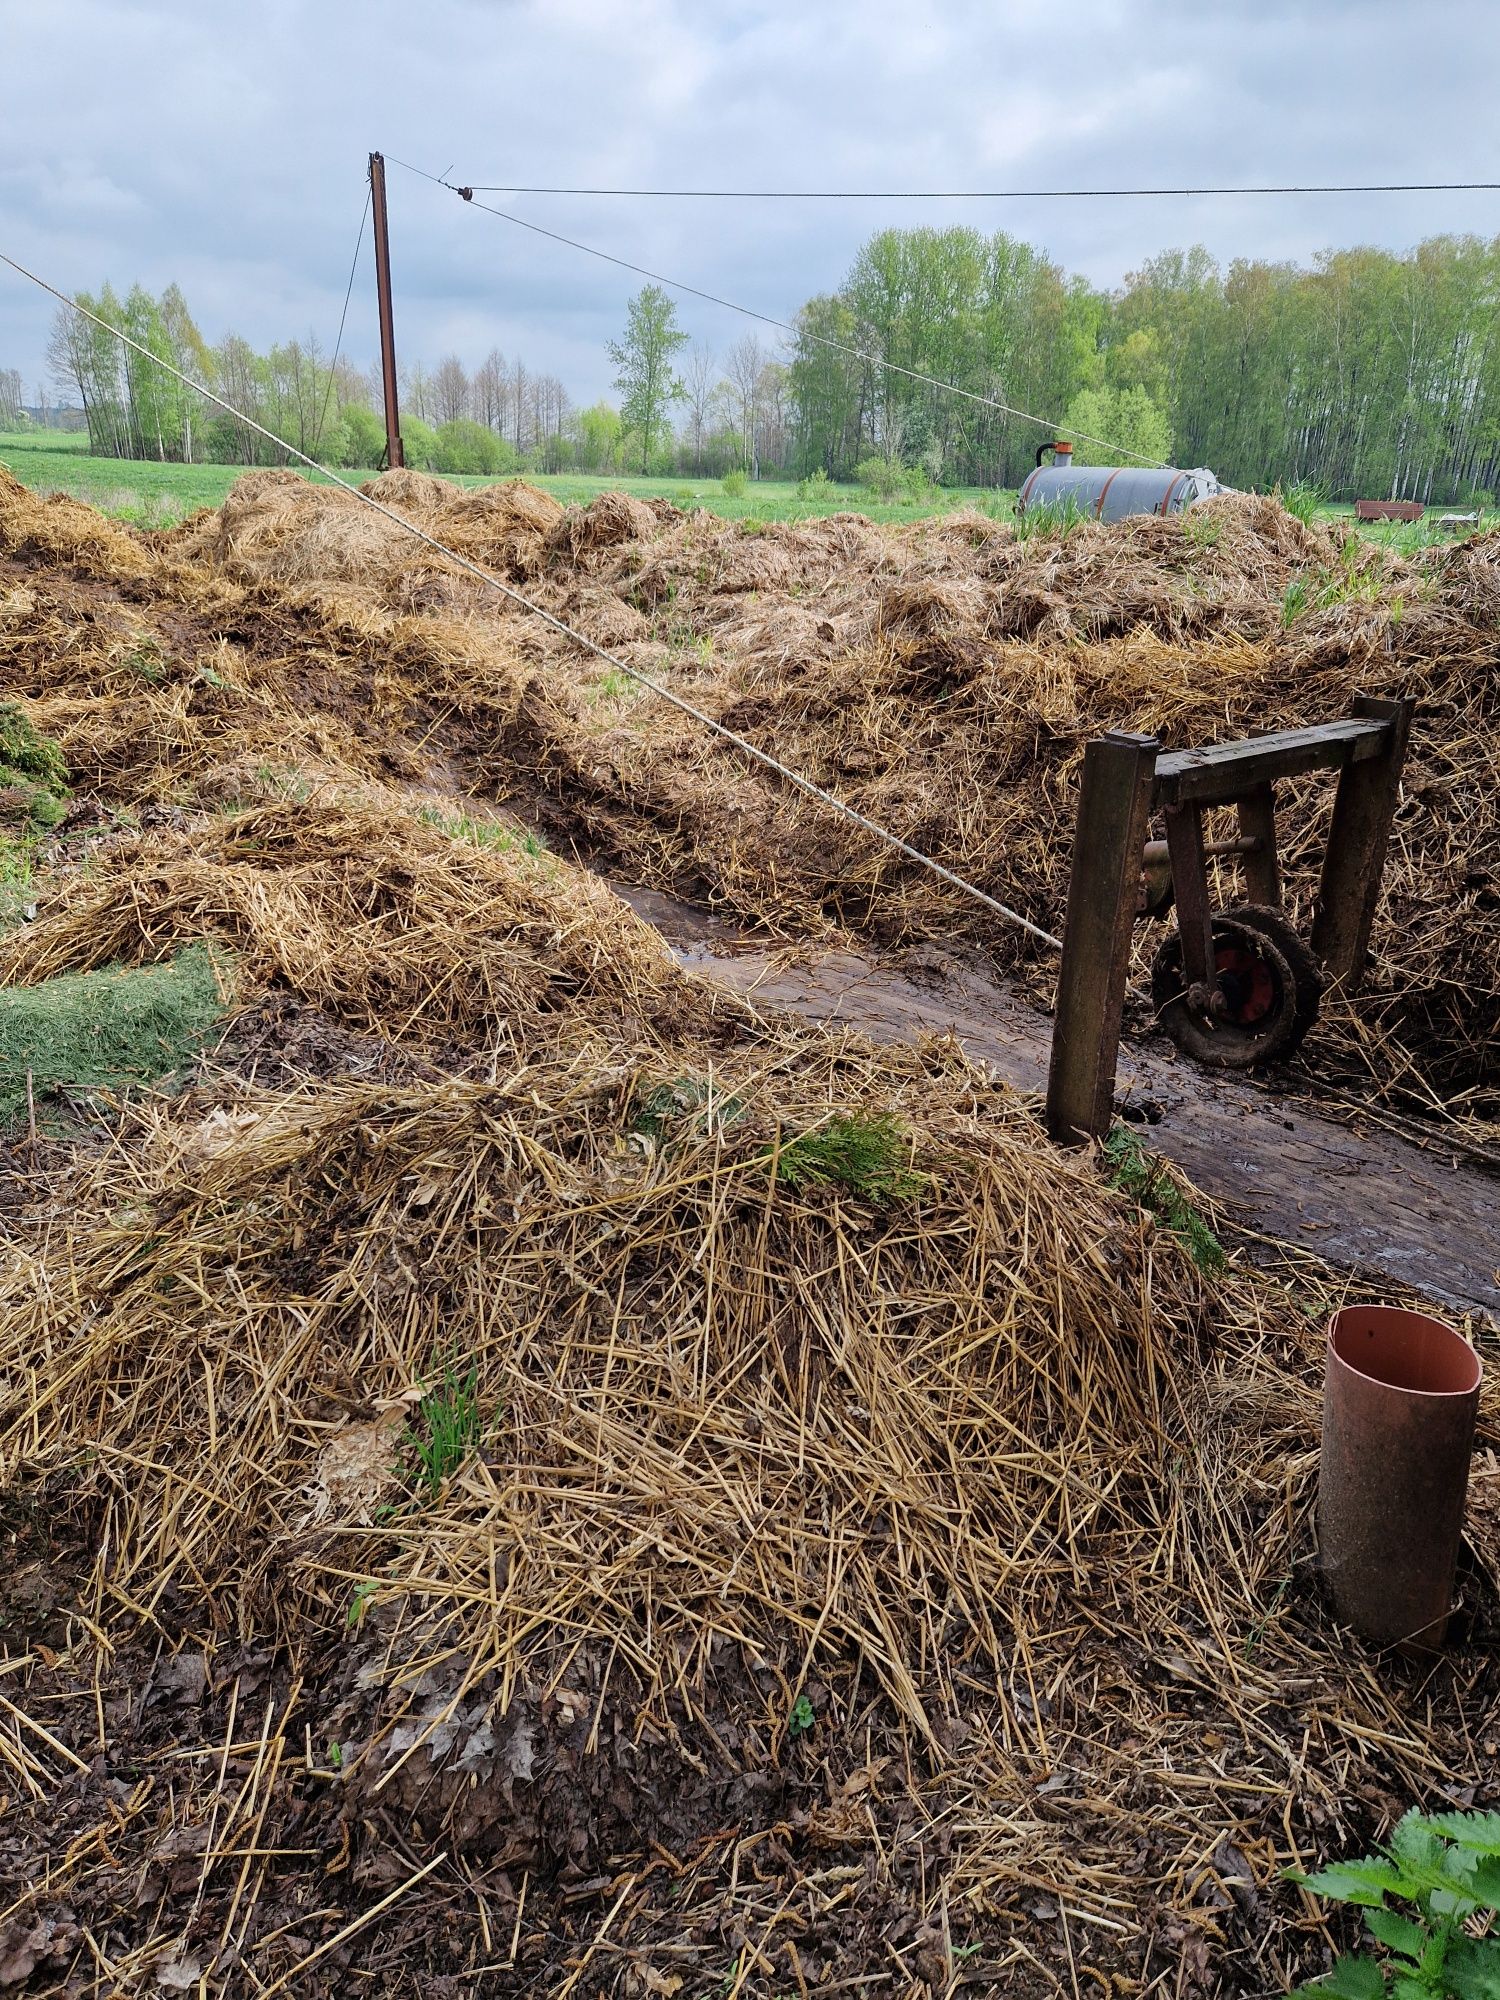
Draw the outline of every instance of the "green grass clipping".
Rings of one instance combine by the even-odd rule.
[[[0,988],[0,1126],[12,1127],[28,1114],[28,1091],[33,1102],[163,1084],[195,1056],[226,1012],[228,987],[224,963],[205,945],[192,945],[163,963],[139,968],[111,967],[88,973],[58,976],[35,986]]]
[[[65,818],[68,771],[60,748],[53,740],[40,734],[17,704],[0,702],[0,822],[11,821],[24,831],[54,827]]]

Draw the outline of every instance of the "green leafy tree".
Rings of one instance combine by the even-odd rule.
[[[677,325],[675,304],[660,286],[647,285],[629,304],[624,340],[608,343],[607,351],[617,371],[613,382],[622,394],[622,422],[639,437],[642,471],[649,469],[652,455],[667,424],[670,406],[686,397],[686,386],[673,369],[674,356],[688,343],[689,335]]]
[[[632,300],[626,338],[612,348],[626,407],[573,413],[557,380],[493,353],[473,377],[454,356],[431,375],[415,364],[403,400],[413,422],[475,418],[541,467],[684,469],[706,477],[760,462],[847,479],[869,459],[947,482],[1017,485],[1054,422],[1154,458],[1210,466],[1233,486],[1317,489],[1336,499],[1390,496],[1440,504],[1494,493],[1500,476],[1500,238],[1437,236],[1402,254],[1369,247],[1322,252],[1307,266],[1240,259],[1223,270],[1201,246],[1151,258],[1111,298],[1017,238],[955,228],[879,231],[859,250],[837,290],[802,306],[787,370],[742,341],[729,358],[732,385],[721,385],[707,353],[687,359],[669,298],[653,285]],[[345,358],[333,370],[312,336],[259,353],[231,332],[207,347],[177,286],[154,299],[137,285],[123,299],[108,287],[80,298],[106,325],[64,308],[47,351],[54,380],[81,400],[95,454],[277,465],[287,452],[154,366],[167,360],[293,445],[378,464],[382,440],[367,411],[372,389]],[[412,463],[488,464],[473,435],[414,431]],[[685,449],[670,437],[680,363],[689,383]],[[1128,454],[1085,443],[1079,457],[1125,460]],[[141,341],[145,355],[122,348],[115,327]]]
[[[180,288],[173,282],[162,295],[159,304],[160,325],[174,366],[190,379],[214,387],[213,355],[192,317]],[[174,407],[171,428],[183,462],[192,462],[205,411],[212,409],[196,391],[174,377],[166,377],[164,387]]]
[[[109,329],[123,325],[123,306],[108,284],[96,295],[78,293],[79,313],[63,307],[55,320],[48,358],[55,379],[75,386],[85,410],[91,452],[102,456],[127,457],[137,455],[123,365],[123,345]],[[89,312],[107,323],[99,326]]]
[[[604,471],[613,469],[616,464],[623,433],[623,425],[620,413],[607,403],[601,401],[574,414],[577,450],[576,456],[579,469],[589,471]]]
[[[414,469],[434,471],[438,470],[439,443],[437,431],[430,424],[415,416],[403,416],[401,420],[401,433],[406,465]]]
[[[1092,378],[1109,300],[1079,280],[1071,281],[1045,254],[1008,236],[959,228],[881,231],[862,248],[836,296],[812,300],[801,313],[787,387],[794,433],[793,464],[804,474],[818,467],[844,478],[870,456],[898,461],[950,480],[1013,484],[1030,468],[1038,434],[1035,426],[997,406],[1005,404],[1043,412],[1061,410]]]
[[[1101,387],[1082,390],[1069,407],[1062,434],[1078,439],[1077,459],[1081,463],[1116,466],[1151,461],[1167,464],[1171,460],[1172,440],[1168,420],[1143,387],[1137,385],[1123,390]],[[1104,445],[1086,440],[1106,440]]]
[[[226,334],[212,352],[219,390],[233,409],[264,422],[264,364],[245,340],[232,332]],[[255,465],[271,463],[274,447],[255,431],[226,412],[217,412],[209,418],[204,447],[211,460]]]
[[[1117,390],[1140,388],[1159,406],[1164,406],[1170,388],[1168,373],[1159,335],[1155,327],[1138,327],[1113,341],[1103,356],[1109,386]]]
[[[460,417],[444,422],[436,432],[436,457],[438,471],[449,474],[494,474],[504,469],[502,441],[483,425],[473,420]]]
[[[792,459],[799,473],[848,477],[860,457],[873,370],[852,352],[858,331],[852,306],[842,297],[820,296],[804,305],[798,316],[789,387],[794,409],[795,440]]]
[[[318,456],[322,463],[335,468],[348,468],[358,464],[348,429],[341,413],[327,420],[320,434]]]
[[[385,429],[383,419],[366,406],[349,403],[340,413],[348,456],[342,462],[355,467],[368,468],[378,465],[385,448]]]

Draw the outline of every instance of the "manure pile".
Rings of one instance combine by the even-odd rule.
[[[1355,693],[1417,696],[1419,709],[1364,992],[1328,998],[1302,1067],[1489,1138],[1500,1102],[1500,534],[1404,557],[1303,524],[1270,499],[1230,497],[1171,520],[1149,518],[1026,539],[978,514],[889,529],[850,515],[795,525],[736,523],[610,494],[570,512],[521,481],[469,492],[405,471],[372,481],[373,494],[590,637],[1049,930],[1060,929],[1083,743],[1106,728],[1154,729],[1169,748],[1341,716]],[[791,938],[853,928],[887,944],[978,942],[1045,1003],[1056,973],[1051,951],[783,782],[346,494],[275,470],[245,475],[222,507],[146,544],[70,500],[42,505],[0,474],[0,532],[13,547],[87,575],[168,628],[149,635],[160,671],[143,677],[125,616],[115,633],[71,618],[63,579],[0,627],[0,668],[44,704],[48,724],[97,783],[160,797],[260,796],[270,772],[293,784],[348,770],[497,799],[604,870]],[[1307,929],[1334,785],[1320,776],[1280,790],[1287,900]],[[1140,927],[1136,992],[1161,930]],[[72,698],[58,660],[78,659]]]
[[[1352,1003],[1334,995],[1307,1062],[1418,1110],[1482,1124],[1500,1116],[1500,619],[1500,534],[1403,557],[1292,518],[1272,499],[1233,496],[1168,520],[1146,518],[1025,539],[977,514],[887,529],[851,515],[793,525],[738,523],[610,495],[569,513],[521,482],[472,494],[405,472],[374,481],[371,492],[745,736],[1054,932],[1060,927],[1082,743],[1107,728],[1156,731],[1169,748],[1338,717],[1355,693],[1417,696],[1420,707],[1366,990]],[[617,872],[793,936],[831,921],[894,943],[972,937],[1048,995],[1054,965],[1034,941],[777,780],[679,713],[514,609],[344,495],[269,472],[244,478],[224,506],[167,540],[228,578],[310,591],[353,616],[467,620],[475,630],[470,691],[454,697],[476,720],[475,770]],[[1282,793],[1289,901],[1307,925],[1333,789],[1317,778]],[[485,710],[497,691],[507,727],[494,729]]]
[[[0,480],[0,678],[35,728],[62,741],[74,788],[67,826],[36,854],[35,918],[0,933],[0,981],[27,986],[210,948],[226,985],[225,1039],[163,1095],[47,1105],[0,1136],[0,1531],[0,1984],[31,1992],[424,1995],[1271,1994],[1328,1965],[1330,1934],[1280,1871],[1364,1846],[1406,1804],[1493,1800],[1499,1412],[1486,1400],[1458,1643],[1430,1675],[1374,1663],[1331,1629],[1308,1563],[1321,1329],[1339,1281],[1306,1260],[1271,1278],[1165,1226],[1111,1186],[1107,1160],[1048,1148],[1031,1109],[945,1043],[887,1049],[768,1016],[676,968],[657,938],[593,878],[477,812],[455,773],[532,802],[523,780],[620,825],[648,744],[626,699],[435,565],[398,605],[399,566],[383,543],[326,584],[297,571],[327,496],[254,559],[214,549],[234,509],[153,545]],[[601,573],[652,533],[627,504],[560,518],[504,492],[465,500],[505,561],[607,621],[631,607]],[[681,811],[653,834],[664,874],[697,866],[689,765],[668,760]],[[645,635],[629,642],[701,687],[751,671]],[[819,530],[835,577],[878,532],[845,520]],[[744,793],[739,829],[785,827],[783,802]],[[783,921],[807,920],[789,836]],[[926,890],[891,885],[912,926]]]

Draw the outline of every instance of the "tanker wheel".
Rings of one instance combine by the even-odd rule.
[[[1180,936],[1175,930],[1158,949],[1152,968],[1152,1001],[1161,1025],[1182,1050],[1207,1065],[1244,1070],[1288,1057],[1297,1047],[1316,1019],[1324,981],[1318,962],[1280,911],[1265,906],[1243,905],[1214,916],[1212,926],[1218,984],[1227,1006],[1221,1016],[1203,1016],[1189,1009],[1184,992]]]

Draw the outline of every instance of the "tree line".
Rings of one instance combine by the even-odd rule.
[[[1061,434],[1093,433],[1150,458],[1208,467],[1239,488],[1312,483],[1338,499],[1363,496],[1450,500],[1492,495],[1500,477],[1500,239],[1437,237],[1402,255],[1371,248],[1322,253],[1310,267],[1236,259],[1225,272],[1203,248],[1155,257],[1110,294],[1069,276],[1042,253],[1007,236],[956,229],[880,232],[862,249],[840,290],[803,307],[790,369],[799,471],[818,465],[837,478],[870,449],[917,463],[949,482],[1013,485],[1027,473],[1045,430],[853,356],[850,348],[1060,422]],[[1078,462],[1113,462],[1122,456],[1080,442]]]
[[[1318,484],[1332,497],[1385,496],[1444,501],[1491,495],[1500,479],[1500,240],[1439,236],[1403,254],[1370,248],[1324,252],[1308,266],[1237,259],[1224,270],[1202,248],[1162,253],[1108,292],[1068,273],[1042,250],[1001,232],[933,228],[879,231],[861,248],[838,289],[805,302],[779,352],[751,333],[718,356],[681,324],[671,296],[650,284],[631,301],[623,334],[607,347],[620,400],[577,407],[558,379],[492,350],[472,373],[456,355],[402,374],[402,428],[408,463],[450,472],[566,471],[855,477],[879,466],[949,484],[1015,486],[1049,431],[1013,412],[1027,411],[1079,439],[1079,462],[1121,462],[1132,455],[1211,468],[1236,487]],[[311,455],[352,467],[379,464],[385,441],[378,372],[329,362],[313,338],[257,353],[234,333],[209,346],[175,285],[155,300],[137,285],[122,299],[107,287],[83,304]],[[63,308],[49,350],[55,377],[75,390],[87,414],[91,450],[109,455],[275,462],[277,449],[84,319]]]
[[[1132,350],[1132,372],[1163,404],[1184,462],[1212,464],[1238,486],[1315,483],[1337,498],[1386,497],[1436,501],[1489,499],[1500,479],[1500,239],[1443,235],[1400,256],[1370,247],[1322,253],[1311,268],[1239,260],[1222,273],[1203,249],[1158,256],[1130,278],[1112,313],[1119,346]]]
[[[343,356],[331,361],[314,335],[259,352],[233,331],[212,346],[205,340],[176,284],[155,298],[138,285],[122,298],[107,284],[96,294],[80,293],[78,303],[105,325],[65,306],[56,314],[47,355],[55,381],[75,393],[86,415],[91,453],[112,457],[261,465],[284,463],[288,454],[254,427],[259,425],[304,453],[338,467],[378,466],[386,446],[379,367],[362,370]],[[402,431],[408,464],[451,473],[501,473],[530,465],[559,470],[573,410],[568,393],[556,378],[492,351],[471,377],[456,356],[446,357],[431,374],[418,362],[401,375]],[[219,395],[241,415],[231,415],[148,359],[154,355]],[[145,354],[116,338],[111,327],[131,337]]]

